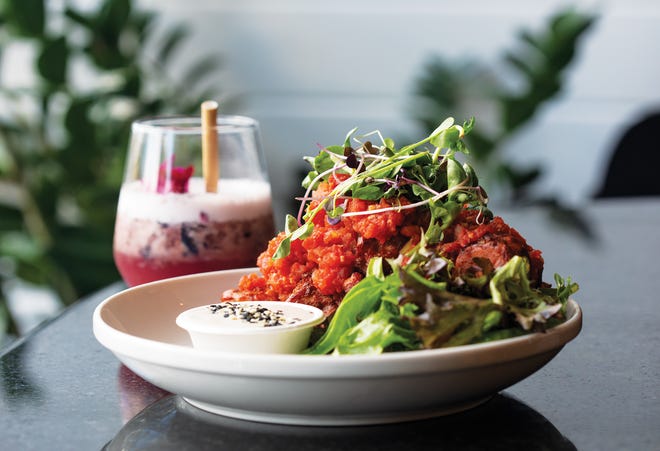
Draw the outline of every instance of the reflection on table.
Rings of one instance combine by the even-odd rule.
[[[480,407],[458,414],[423,421],[364,427],[308,427],[279,425],[244,421],[211,414],[194,407],[178,396],[170,395],[149,406],[124,426],[112,441],[105,446],[104,451],[147,449],[170,450],[193,449],[210,449],[235,450],[248,448],[253,451],[265,450],[270,451],[313,450],[336,451],[351,449],[364,451],[413,450],[482,450],[486,449],[517,450],[545,449],[559,451],[577,450],[575,446],[543,416],[515,398],[505,395],[497,395]],[[249,445],[245,442],[249,436]]]
[[[146,381],[132,371],[124,365],[120,365],[117,376],[120,396],[120,408],[123,422],[125,423],[135,416],[148,406],[157,401],[170,394],[170,393]]]

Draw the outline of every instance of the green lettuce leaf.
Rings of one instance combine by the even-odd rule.
[[[498,311],[499,307],[488,300],[481,300],[458,295],[449,295],[449,300],[438,302],[428,303],[425,315],[413,319],[413,327],[420,338],[425,348],[434,348],[463,345],[481,341],[487,327],[492,327],[487,318],[492,319],[492,313]]]
[[[516,320],[524,330],[529,331],[536,324],[542,325],[546,323],[548,319],[552,317],[563,308],[563,303],[557,298],[545,293],[541,290],[532,289],[527,276],[529,264],[528,260],[519,256],[514,256],[504,265],[496,270],[489,285],[493,303],[504,307],[515,315]]]
[[[403,317],[397,305],[391,302],[383,301],[377,311],[369,315],[359,323],[345,332],[340,338],[334,350],[334,354],[380,354],[390,347],[396,344],[400,345],[401,350],[419,348],[417,336],[410,326],[409,322]]]
[[[371,267],[373,272],[353,287],[346,295],[334,315],[324,335],[313,345],[304,352],[308,354],[327,354],[331,352],[339,354],[380,353],[390,346],[397,344],[406,349],[417,348],[418,339],[412,330],[406,316],[412,314],[410,306],[399,306],[401,282],[396,272],[383,278],[381,269]]]
[[[346,295],[336,311],[324,335],[313,345],[304,352],[308,354],[327,354],[335,348],[341,337],[345,332],[356,325],[370,314],[375,311],[380,300],[383,281],[375,276],[367,276],[350,290]]]

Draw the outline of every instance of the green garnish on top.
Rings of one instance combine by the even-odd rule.
[[[486,207],[487,195],[480,185],[474,169],[468,163],[462,163],[456,158],[457,154],[470,154],[462,138],[473,129],[474,119],[469,120],[462,125],[456,125],[453,118],[448,118],[427,137],[420,141],[397,149],[392,139],[385,138],[377,131],[357,137],[355,128],[348,133],[343,144],[324,148],[316,157],[306,157],[312,168],[303,181],[303,186],[306,190],[297,218],[287,215],[285,236],[272,258],[281,258],[288,255],[291,241],[309,236],[313,229],[312,218],[321,211],[325,210],[329,221],[339,221],[343,217],[422,207],[430,210],[431,220],[425,232],[427,240],[431,243],[440,242],[442,229],[448,227],[463,207],[477,208],[485,214],[490,214]],[[345,212],[342,200],[348,197],[372,201],[405,197],[410,203],[362,212]],[[312,191],[322,182],[337,174],[345,177],[316,207],[304,212]],[[378,145],[367,139],[376,135],[382,143]]]

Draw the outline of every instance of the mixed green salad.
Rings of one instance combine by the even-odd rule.
[[[378,260],[373,262],[376,269],[350,290],[337,310],[322,337],[304,352],[311,354],[375,354],[384,352],[455,346],[485,342],[518,336],[552,327],[564,321],[566,304],[570,295],[577,291],[578,285],[555,274],[556,288],[529,288],[523,257],[515,257],[497,270],[489,284],[492,297],[479,298],[453,293],[447,289],[446,283],[424,275],[428,260],[397,268],[390,274],[385,276]]]
[[[288,216],[286,234],[273,258],[282,258],[288,254],[292,241],[305,239],[313,231],[313,217],[322,210],[330,221],[339,221],[351,215],[372,214],[391,209],[415,208],[422,209],[428,220],[418,243],[395,258],[374,257],[370,261],[365,277],[348,291],[322,334],[305,352],[309,354],[366,354],[454,346],[486,342],[545,330],[565,321],[567,300],[579,287],[572,280],[555,274],[554,285],[529,280],[530,261],[522,255],[515,255],[497,268],[484,259],[475,258],[474,264],[481,267],[478,278],[455,277],[453,261],[441,252],[445,232],[465,210],[477,211],[477,221],[489,220],[493,216],[487,207],[487,196],[471,166],[458,160],[456,155],[470,153],[462,138],[473,128],[473,120],[457,126],[450,117],[424,140],[398,149],[392,140],[382,138],[377,131],[359,138],[352,129],[343,145],[325,148],[316,157],[307,159],[313,167],[302,184],[307,190],[298,218]],[[349,212],[345,210],[347,198],[370,200],[406,198],[406,202],[368,212]],[[311,193],[325,180],[342,173],[341,181],[330,193],[305,209],[305,202],[312,200]],[[379,136],[382,144],[378,146],[364,139],[374,135]]]
[[[343,227],[354,227],[355,216],[368,215],[382,230],[388,213],[406,211],[406,217],[417,232],[404,236],[398,228],[395,252],[369,254],[359,268],[362,278],[336,300],[339,304],[325,327],[312,341],[306,354],[365,354],[445,347],[487,342],[545,330],[565,321],[567,300],[579,287],[571,279],[554,275],[554,286],[542,281],[543,261],[540,252],[527,244],[523,237],[487,208],[488,198],[473,168],[457,156],[470,154],[463,138],[474,128],[473,119],[458,126],[450,117],[426,138],[416,143],[397,148],[393,141],[376,131],[360,137],[351,129],[342,145],[323,148],[317,156],[306,158],[312,167],[302,184],[307,190],[302,200],[298,217],[288,216],[285,229],[269,261],[276,266],[279,258],[285,267],[294,246],[301,252],[303,240],[311,239],[331,227],[336,234]],[[380,142],[379,146],[371,141],[375,136]],[[305,293],[312,285],[302,285]]]

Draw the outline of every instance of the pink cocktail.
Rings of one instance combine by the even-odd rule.
[[[133,137],[125,179],[121,189],[117,211],[113,248],[115,263],[125,282],[130,286],[176,276],[218,270],[254,266],[258,256],[266,247],[274,232],[270,185],[266,178],[255,122],[246,118],[220,116],[218,125],[220,177],[217,184],[217,192],[208,192],[200,173],[199,118],[169,118],[149,120],[146,124],[139,121],[133,129]]]

